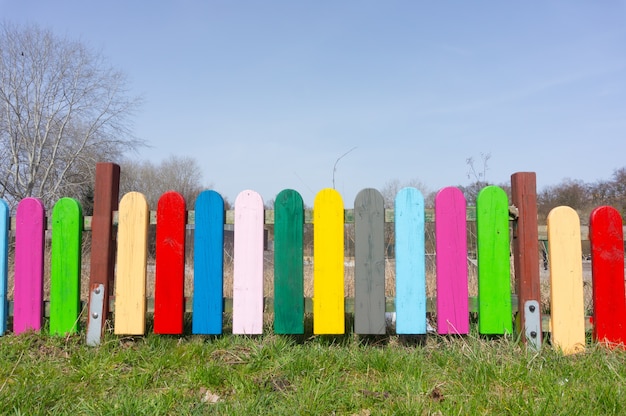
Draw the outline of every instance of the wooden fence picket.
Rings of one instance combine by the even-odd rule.
[[[313,305],[314,313],[313,334],[345,334],[344,267],[344,210],[342,198],[335,189],[326,188],[317,193],[314,202],[314,293]]]
[[[427,328],[426,314],[427,310],[425,257],[425,223],[424,200],[422,193],[414,188],[403,188],[397,194],[395,200],[395,246],[396,268],[396,296],[395,300],[396,322],[396,334],[426,334]]]
[[[233,294],[233,334],[261,334],[263,330],[263,285],[264,213],[263,200],[257,192],[247,190],[240,193],[235,200],[234,253]]]
[[[223,325],[223,281],[224,201],[220,194],[212,190],[205,190],[198,195],[195,205],[194,252],[194,285],[192,323],[192,334],[218,335],[222,333]]]
[[[50,314],[49,329],[51,334],[63,335],[77,332],[80,309],[81,257],[83,229],[83,218],[81,205],[77,200],[70,198],[62,198],[54,205],[52,215],[52,230],[50,280]]]
[[[15,257],[14,308],[14,317],[13,328],[15,335],[31,330],[39,331],[42,325],[43,311],[44,232],[45,228],[45,212],[43,203],[35,198],[25,198],[19,202],[16,214]]]
[[[439,334],[467,334],[469,330],[468,287],[467,267],[466,200],[461,191],[454,187],[448,187],[439,191],[435,200],[436,258],[437,280],[437,330]]]
[[[357,194],[354,205],[355,237],[355,267],[354,332],[360,334],[382,335],[386,333],[385,316],[385,258],[384,235],[384,200],[379,191],[369,188],[361,191]]]
[[[509,205],[506,193],[498,186],[487,186],[479,192],[476,203],[478,278],[479,333],[484,334],[499,334],[512,333],[512,317],[510,273]]]
[[[593,334],[594,340],[611,344],[626,344],[626,296],[624,282],[624,244],[623,223],[620,213],[614,207],[602,206],[593,210],[590,216],[590,230],[589,234],[591,249],[593,308]]]
[[[114,333],[126,335],[145,335],[146,299],[147,255],[149,216],[148,204],[144,196],[137,192],[129,192],[122,197],[119,207],[117,266],[117,280],[115,286],[115,316]]]
[[[8,309],[8,300],[7,296],[8,286],[8,271],[9,243],[10,211],[8,205],[5,201],[0,199],[0,336],[4,335],[7,329]]]
[[[551,317],[552,343],[562,350],[564,354],[571,354],[585,350],[585,332],[583,294],[582,263],[582,255],[580,235],[580,223],[578,215],[571,207],[561,206],[551,210],[547,218],[549,251]]]
[[[168,191],[161,196],[157,204],[156,245],[155,295],[154,318],[154,332],[158,334],[182,334],[183,330],[184,314],[185,236],[187,218],[185,200],[180,193],[173,191]]]
[[[304,294],[303,251],[303,231],[304,217],[303,200],[299,193],[290,189],[280,191],[275,200],[274,207],[274,332],[278,334],[304,334]]]

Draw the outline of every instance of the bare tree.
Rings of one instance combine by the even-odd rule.
[[[611,180],[602,180],[590,186],[592,192],[593,202],[595,206],[604,205],[610,205],[621,211],[624,216],[626,213],[626,167],[622,167],[614,171]]]
[[[48,207],[61,196],[79,196],[92,182],[96,161],[117,160],[126,151],[138,148],[142,143],[131,135],[129,118],[141,103],[138,98],[129,97],[127,83],[124,74],[110,67],[102,56],[78,42],[55,36],[52,32],[33,25],[22,27],[6,23],[0,25],[0,196],[13,205],[23,198],[33,196],[41,198]]]
[[[202,183],[202,171],[197,161],[191,157],[171,156],[157,165],[149,161],[126,161],[121,164],[121,179],[120,190],[121,194],[132,191],[138,191],[145,195],[151,209],[156,209],[158,200],[163,193],[169,190],[178,191],[185,199],[188,209],[192,209],[198,194],[205,189]]]
[[[594,206],[592,186],[581,180],[575,180],[568,178],[563,180],[557,185],[546,187],[538,193],[538,214],[541,220],[545,220],[549,214],[550,210],[558,206],[569,206],[577,211],[583,224],[586,224],[590,213]]]

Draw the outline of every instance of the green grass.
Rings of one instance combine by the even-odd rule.
[[[477,336],[455,337],[429,336],[422,345],[407,345],[392,337],[365,342],[354,336],[301,339],[272,335],[251,338],[231,335],[215,338],[190,336],[178,337],[150,335],[142,338],[124,338],[107,335],[99,348],[85,347],[84,336],[56,337],[31,333],[19,336],[9,335],[0,338],[0,413],[5,414],[126,414],[131,415],[184,414],[353,415],[437,415],[517,414],[521,415],[626,414],[626,353],[592,346],[583,354],[564,356],[548,348],[537,354],[527,351],[510,338],[484,339]]]

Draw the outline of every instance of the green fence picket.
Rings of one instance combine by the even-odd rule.
[[[304,334],[304,294],[303,271],[303,229],[304,219],[303,200],[299,193],[290,189],[280,191],[275,200],[274,207],[274,320],[274,332],[278,334]]]
[[[71,198],[62,198],[54,206],[52,214],[52,232],[51,255],[50,284],[50,333],[62,335],[77,332],[78,322],[80,311],[81,251],[82,247],[83,219],[82,210],[79,202]]]
[[[509,208],[507,194],[500,188],[496,186],[487,186],[479,192],[476,203],[477,227],[478,283],[479,321],[479,333],[484,334],[497,334],[512,333],[512,318],[510,270]]]

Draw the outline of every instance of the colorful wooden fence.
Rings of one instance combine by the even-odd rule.
[[[512,294],[510,276],[510,246],[513,238],[515,264],[526,264],[530,243],[517,241],[525,232],[519,224],[537,211],[522,205],[510,208],[504,190],[489,185],[479,193],[475,213],[477,225],[478,304],[471,306],[468,297],[468,267],[466,233],[467,205],[461,192],[455,188],[443,188],[436,197],[434,214],[436,249],[436,305],[429,310],[426,294],[424,229],[428,220],[420,191],[406,187],[397,194],[394,210],[384,210],[382,195],[372,188],[358,193],[353,210],[345,210],[341,196],[334,189],[324,189],[316,195],[313,213],[314,240],[312,309],[303,295],[303,225],[307,220],[300,195],[295,190],[285,190],[277,196],[273,211],[264,211],[262,198],[255,191],[243,191],[234,202],[234,269],[232,306],[227,307],[223,295],[224,200],[214,191],[205,191],[197,198],[192,220],[188,220],[184,199],[174,191],[163,194],[156,209],[156,267],[154,313],[154,332],[162,334],[182,334],[186,300],[190,306],[193,334],[221,334],[224,311],[232,312],[233,334],[261,334],[266,310],[274,311],[274,332],[281,334],[303,334],[306,311],[313,312],[313,334],[345,334],[347,311],[354,313],[354,333],[366,335],[386,334],[386,313],[395,311],[397,334],[426,334],[428,310],[439,334],[468,334],[470,327],[470,311],[478,312],[478,331],[482,334],[512,334],[514,315],[529,314],[526,320],[518,318],[518,330],[539,346],[541,342],[540,300],[538,293],[528,288],[540,277],[516,276],[517,295]],[[113,213],[98,213],[110,221],[91,221],[93,235],[102,234],[106,253],[117,250],[113,323],[115,334],[141,335],[146,333],[146,279],[148,235],[150,212],[143,195],[133,192],[122,196],[117,217],[117,239],[110,237]],[[580,221],[575,211],[567,207],[557,207],[550,214],[547,227],[551,273],[551,342],[567,354],[584,349],[586,325],[582,289]],[[626,337],[623,227],[620,214],[611,207],[598,207],[590,217],[590,237],[593,259],[594,339],[609,344],[623,344]],[[52,210],[50,331],[53,335],[78,331],[80,298],[81,242],[84,221],[78,202],[64,197]],[[12,329],[14,333],[41,329],[43,317],[44,235],[47,225],[42,203],[29,197],[18,204],[15,222],[15,261]],[[106,275],[90,285],[87,343],[98,345],[102,318],[108,307],[106,294],[113,288]],[[10,220],[5,202],[0,204],[0,335],[6,331],[8,318],[7,271]],[[355,227],[355,297],[351,303],[344,297],[344,225],[349,216]],[[395,221],[395,298],[385,298],[384,223]],[[273,304],[264,299],[264,225],[271,221],[275,226]],[[194,224],[194,300],[184,299],[185,227]],[[535,174],[515,174],[511,182],[523,184],[514,193],[528,193]],[[98,193],[112,203],[116,190]],[[110,168],[103,171],[112,178],[120,172]]]

